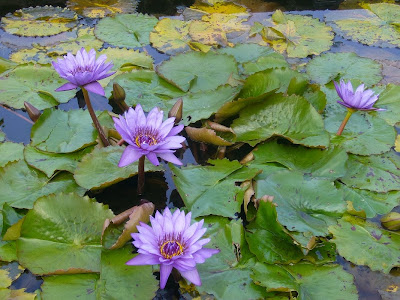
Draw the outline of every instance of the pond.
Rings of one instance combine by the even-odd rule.
[[[46,2],[19,1],[1,6],[0,49],[0,232],[0,298],[53,299],[299,299],[399,299],[400,237],[399,233],[400,173],[399,142],[396,131],[400,118],[400,6],[393,2],[364,4],[354,1],[287,1],[283,2],[245,1],[134,1],[128,0],[72,1]],[[160,263],[138,266],[125,264],[149,250],[149,236],[134,235],[135,247],[130,236],[140,222],[149,223],[149,215],[163,211],[165,231],[169,221],[166,207],[192,213],[192,223],[204,220],[206,248],[212,249],[206,260],[196,258],[198,273],[202,283],[178,262],[166,282],[165,261],[188,262],[184,256],[200,245],[167,234],[163,241],[157,230]],[[107,68],[107,76],[71,86],[65,91],[54,91],[67,82],[61,69],[63,56],[69,52],[76,56],[83,46],[88,51],[93,48],[97,56],[105,54],[108,61],[97,66]],[[168,127],[154,106],[178,119],[169,136],[171,153],[158,144],[166,142],[160,133]],[[363,98],[350,98],[346,81],[355,87],[365,83]],[[125,109],[121,98],[136,111],[115,120]],[[150,132],[135,124],[149,124],[153,122]],[[88,104],[92,105],[97,117],[89,115]],[[346,10],[312,10],[338,7]],[[184,226],[174,218],[175,229]],[[92,125],[98,117],[101,129]],[[146,113],[147,119],[139,112],[140,105]],[[340,84],[342,90],[335,89],[334,81]],[[101,86],[87,84],[98,80]],[[82,71],[76,66],[73,75]]]

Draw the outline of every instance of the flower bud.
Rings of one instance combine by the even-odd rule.
[[[182,98],[179,98],[176,102],[171,109],[168,114],[168,117],[175,117],[175,124],[179,123],[182,118],[183,110],[183,102]]]
[[[40,110],[39,110],[28,102],[25,101],[24,104],[26,110],[30,118],[33,122],[36,122],[38,118],[39,118],[41,114]]]
[[[390,230],[400,230],[400,213],[394,212],[390,212],[392,213],[387,214],[381,218],[381,222],[382,226]]]
[[[128,106],[125,102],[126,94],[123,88],[117,83],[113,83],[113,89],[112,93],[113,99],[121,109],[121,110],[126,111],[130,108]]]

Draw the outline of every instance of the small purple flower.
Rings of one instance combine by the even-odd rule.
[[[138,255],[126,263],[128,265],[149,265],[160,264],[160,287],[163,289],[173,268],[176,268],[184,278],[196,285],[201,285],[201,281],[198,272],[196,268],[196,264],[204,263],[206,259],[221,251],[217,249],[202,248],[211,239],[200,239],[206,231],[206,228],[202,228],[204,220],[191,224],[191,212],[186,215],[178,209],[172,214],[167,207],[162,215],[157,211],[155,217],[150,216],[151,228],[148,224],[141,223],[137,226],[138,232],[131,234],[134,240],[133,244],[138,250]]]
[[[118,166],[123,167],[136,161],[144,155],[149,159],[152,164],[158,166],[159,164],[157,157],[173,163],[177,165],[182,165],[181,161],[173,154],[175,150],[181,148],[185,138],[181,136],[175,136],[184,128],[183,124],[173,127],[175,118],[173,117],[169,118],[163,122],[163,112],[156,107],[152,109],[146,119],[146,117],[140,104],[137,104],[135,109],[131,108],[118,118],[113,117],[115,127],[125,141],[129,144],[124,151],[119,162]]]
[[[105,63],[107,58],[106,55],[101,55],[96,61],[96,52],[92,48],[88,54],[84,48],[80,49],[75,56],[69,53],[62,59],[58,59],[57,62],[53,61],[52,64],[61,77],[69,81],[69,82],[55,90],[58,91],[72,90],[78,87],[83,87],[87,90],[100,95],[105,96],[104,88],[98,83],[98,81],[114,74],[115,72],[107,73],[112,69],[113,65],[112,62]]]
[[[353,86],[349,80],[347,84],[342,80],[340,80],[340,85],[334,81],[335,88],[339,96],[343,101],[336,101],[340,104],[350,109],[359,110],[370,111],[374,110],[375,111],[381,111],[386,109],[381,109],[373,107],[374,103],[378,100],[379,95],[374,95],[374,91],[370,89],[364,91],[365,87],[363,83],[357,88],[355,92],[353,90]]]

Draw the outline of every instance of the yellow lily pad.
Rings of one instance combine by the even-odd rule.
[[[97,0],[93,1],[89,0],[69,0],[66,5],[70,9],[75,11],[79,14],[91,18],[102,18],[106,16],[113,15],[120,13],[132,13],[136,12],[138,2],[135,0]]]
[[[73,28],[77,25],[77,14],[72,11],[65,8],[46,6],[42,7],[39,6],[35,7],[25,8],[8,14],[4,17],[1,20],[4,30],[12,34],[23,36],[49,36],[58,34],[69,30]]]
[[[189,8],[193,9],[200,10],[210,14],[216,13],[225,14],[233,14],[248,13],[247,8],[243,6],[230,2],[218,2],[213,5],[202,4],[194,5]]]

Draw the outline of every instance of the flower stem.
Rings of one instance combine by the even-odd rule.
[[[352,110],[348,110],[348,111],[338,130],[336,134],[336,135],[340,136],[342,133],[347,123],[354,111]]]
[[[85,102],[90,115],[95,126],[99,134],[99,136],[104,146],[106,147],[110,145],[104,132],[99,122],[91,104],[88,92],[85,88],[81,87],[81,89],[83,93]]]
[[[145,156],[143,155],[144,156],[140,157],[138,164],[138,179],[137,194],[139,195],[143,195],[144,193],[145,175],[144,166],[145,160]]]

